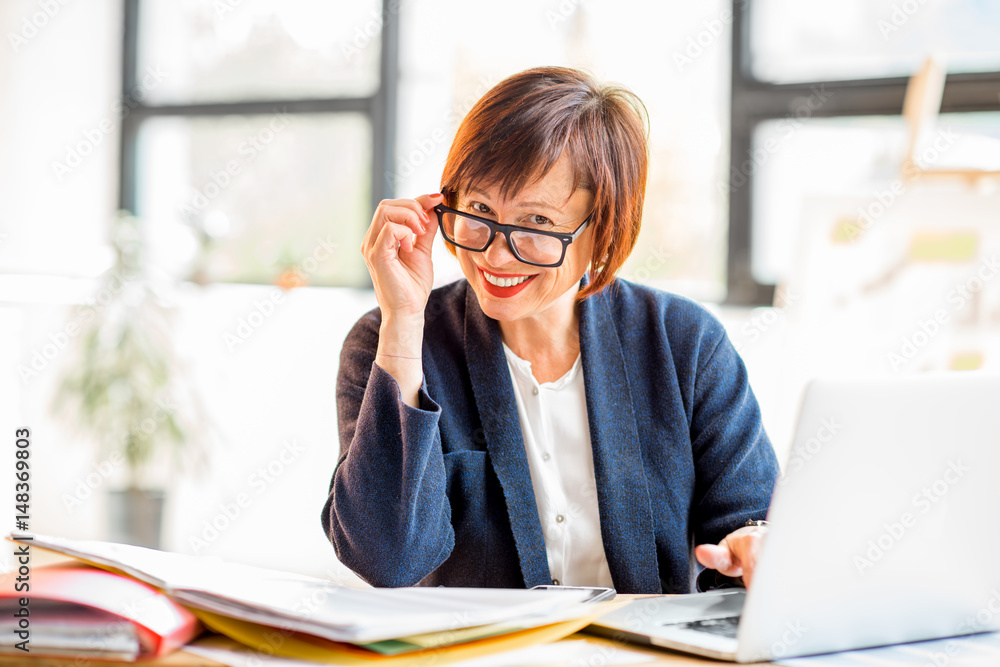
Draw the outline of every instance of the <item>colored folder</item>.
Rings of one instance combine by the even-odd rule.
[[[14,641],[4,641],[0,653],[25,656],[79,656],[101,659],[131,660],[163,656],[188,643],[204,630],[193,613],[149,585],[96,568],[79,566],[34,568],[19,582],[17,570],[0,576],[0,633]]]

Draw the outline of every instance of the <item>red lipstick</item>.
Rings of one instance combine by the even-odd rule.
[[[477,266],[482,284],[485,291],[492,296],[499,298],[507,298],[515,296],[519,293],[530,283],[536,278],[538,274],[534,274],[519,284],[508,287],[502,287],[492,284],[485,276],[485,271]],[[499,274],[490,272],[491,275],[503,278],[515,278],[528,274]]]

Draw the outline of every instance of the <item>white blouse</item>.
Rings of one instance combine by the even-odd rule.
[[[546,546],[549,567],[554,584],[614,587],[602,541],[592,447],[589,428],[581,360],[579,356],[570,370],[558,380],[539,384],[531,373],[531,363],[515,355],[507,345],[503,345],[515,392],[516,403],[535,496]]]

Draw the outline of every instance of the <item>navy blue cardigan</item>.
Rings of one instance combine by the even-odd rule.
[[[468,282],[461,280],[431,291],[426,309],[423,348],[424,381],[418,395],[419,409],[402,403],[395,379],[374,363],[381,311],[370,311],[352,328],[343,346],[336,390],[341,451],[321,520],[340,560],[374,586],[440,585],[490,587],[528,587],[551,582],[544,541],[498,323],[484,314]],[[579,333],[603,541],[614,585],[620,593],[688,593],[700,568],[692,554],[694,544],[715,543],[750,519],[764,518],[778,470],[743,363],[718,321],[699,305],[684,298],[619,280],[579,305]]]

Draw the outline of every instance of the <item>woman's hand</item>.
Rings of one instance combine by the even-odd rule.
[[[418,407],[418,392],[422,382],[422,341],[424,322],[424,310],[433,284],[432,241],[438,224],[432,208],[444,199],[440,193],[410,199],[384,200],[379,204],[362,245],[362,251],[372,279],[375,293],[382,315],[375,362],[396,380],[402,401],[412,407]]]
[[[718,545],[700,545],[695,548],[695,556],[700,563],[707,568],[716,570],[725,576],[742,578],[745,588],[750,588],[761,545],[767,530],[766,526],[749,526],[740,528],[726,536]]]
[[[433,282],[433,271],[431,259],[432,243],[438,225],[432,208],[443,201],[442,195],[438,193],[410,199],[383,200],[378,207],[362,244],[362,252],[372,279],[376,298],[384,317],[411,321],[421,319]]]

